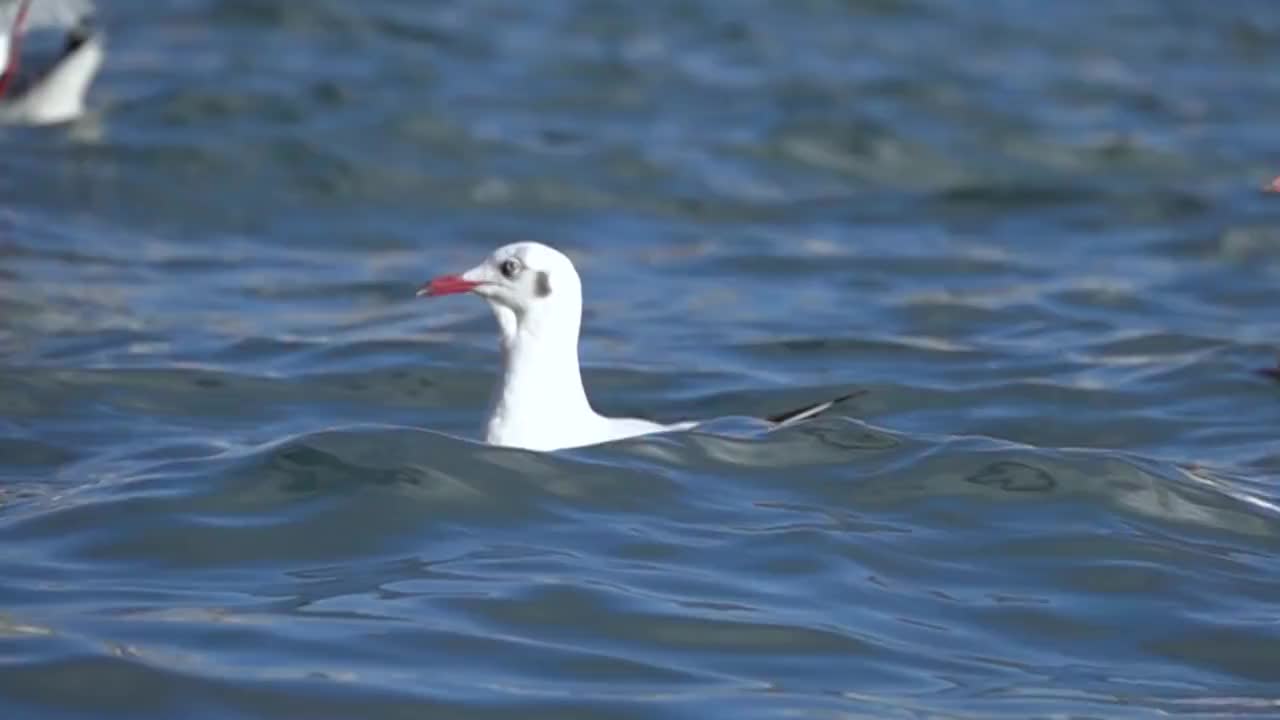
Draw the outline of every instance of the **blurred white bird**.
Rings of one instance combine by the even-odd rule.
[[[85,96],[102,63],[104,53],[101,35],[93,26],[94,7],[91,0],[0,0],[0,123],[21,124],[49,124],[71,120],[83,113]]]

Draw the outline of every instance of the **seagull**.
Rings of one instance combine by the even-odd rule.
[[[485,441],[493,445],[548,451],[593,445],[629,437],[690,429],[700,424],[698,420],[663,424],[644,419],[606,417],[597,413],[589,402],[581,379],[578,346],[582,309],[582,281],[569,258],[552,247],[537,242],[521,242],[500,247],[480,264],[460,274],[440,276],[422,285],[417,294],[426,298],[471,292],[487,301],[499,325],[502,368],[486,426]],[[787,425],[807,419],[862,393],[853,393],[765,419],[776,425]]]
[[[92,25],[93,5],[89,0],[0,0],[0,123],[38,125],[66,122],[83,114],[86,94],[103,61],[104,54],[102,36]],[[24,43],[32,34],[35,40],[46,40],[44,48],[37,47],[35,52],[24,52]]]

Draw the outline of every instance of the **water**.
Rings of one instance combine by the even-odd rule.
[[[4,131],[0,141],[0,708],[3,718],[1041,718],[1277,717],[1280,692],[1280,386],[1254,372],[1273,363],[1279,333],[1280,205],[1256,189],[1279,171],[1280,9],[1272,2],[962,3],[921,0],[322,2],[173,0],[103,7],[112,48],[87,118],[67,128]],[[539,456],[475,443],[496,358],[493,319],[476,298],[414,300],[416,285],[518,238],[549,241],[573,255],[588,292],[582,360],[599,408],[666,419],[725,416],[706,430]],[[769,434],[731,417],[775,412],[859,388],[867,394],[817,421]]]

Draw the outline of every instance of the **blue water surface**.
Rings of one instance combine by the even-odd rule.
[[[1280,200],[1258,189],[1280,171],[1280,6],[1270,0],[1052,3],[1029,0],[701,0],[697,2],[169,0],[101,3],[110,50],[84,118],[65,127],[0,129],[0,718],[523,718],[1199,718],[1280,717],[1280,384],[1255,372],[1274,365],[1280,333]],[[470,267],[499,245],[526,238],[553,244],[574,258],[587,293],[581,360],[598,409],[661,419],[727,417],[701,430],[544,455],[477,443],[498,356],[492,315],[476,298],[414,299],[424,279]],[[767,433],[741,420],[856,390],[866,393],[810,422]]]

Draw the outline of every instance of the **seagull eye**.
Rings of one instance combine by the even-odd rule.
[[[520,264],[514,259],[507,259],[500,264],[499,268],[502,275],[508,279],[513,279],[518,273],[520,269]]]

